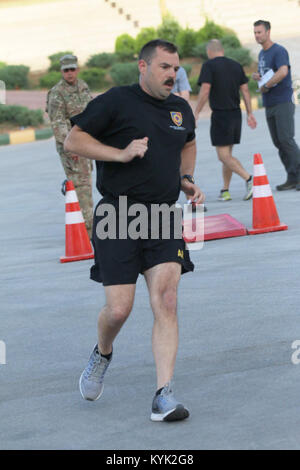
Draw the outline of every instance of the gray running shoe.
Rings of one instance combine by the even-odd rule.
[[[180,403],[176,400],[173,394],[170,383],[168,383],[161,391],[157,396],[156,394],[153,400],[152,406],[151,421],[170,421],[183,420],[189,416],[189,411]]]
[[[244,200],[248,200],[252,198],[253,192],[253,176],[249,182],[246,182],[246,193],[243,199]]]
[[[89,359],[89,361],[80,378],[79,383],[80,392],[83,398],[87,400],[93,401],[99,399],[103,392],[104,387],[103,382],[105,373],[112,359],[108,360],[100,355],[98,349],[98,345],[96,344],[92,353]]]

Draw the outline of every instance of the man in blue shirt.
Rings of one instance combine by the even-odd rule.
[[[266,112],[266,116],[269,129],[273,143],[279,149],[279,155],[287,173],[287,179],[285,183],[276,186],[277,190],[281,191],[295,188],[300,191],[300,150],[294,139],[295,128],[294,123],[295,106],[292,100],[293,94],[291,75],[291,70],[288,53],[285,48],[271,41],[270,36],[270,32],[271,26],[269,21],[259,20],[254,23],[254,33],[256,41],[263,46],[259,54],[258,73],[253,73],[253,79],[259,81],[268,72],[272,71],[274,74],[267,82],[260,87]]]
[[[189,101],[191,88],[185,69],[182,67],[180,67],[177,72],[176,75],[175,83],[173,88],[172,91],[175,95],[180,96]]]

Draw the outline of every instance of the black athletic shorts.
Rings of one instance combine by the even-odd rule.
[[[92,242],[94,247],[95,257],[94,264],[91,269],[90,279],[101,283],[105,286],[125,284],[135,284],[137,280],[139,273],[143,274],[148,269],[160,264],[168,262],[176,262],[180,264],[182,274],[194,270],[194,266],[189,257],[189,250],[187,250],[183,239],[176,239],[171,237],[171,239],[145,239],[139,238],[135,240],[128,237],[126,239],[112,238],[100,239],[97,235],[97,225],[107,214],[102,216],[96,215],[97,209],[100,205],[106,203],[111,204],[115,207],[116,211],[117,220],[119,208],[118,200],[106,195],[98,204],[95,210],[94,217]],[[134,217],[128,217],[128,226]],[[119,227],[117,222],[117,233]]]
[[[241,117],[241,109],[236,109],[234,110],[216,110],[212,112],[211,119],[211,126],[210,130],[211,142],[213,146],[226,146],[240,143],[242,118]]]

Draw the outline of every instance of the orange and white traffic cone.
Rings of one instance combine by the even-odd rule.
[[[73,182],[66,180],[65,185],[66,208],[65,221],[65,255],[60,258],[60,263],[83,260],[94,258],[94,255],[85,224],[82,214]]]
[[[288,226],[285,224],[280,223],[272,193],[266,173],[262,158],[260,154],[254,154],[254,161],[253,184],[253,228],[247,230],[250,235],[276,231],[287,230]]]

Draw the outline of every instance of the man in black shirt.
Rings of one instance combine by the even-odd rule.
[[[129,236],[123,237],[100,239],[98,229],[103,219],[103,207],[109,204],[120,216],[121,208],[121,197],[127,196],[130,209],[137,201],[149,209],[156,204],[164,203],[170,206],[175,203],[182,188],[189,200],[197,204],[204,203],[204,196],[193,180],[196,153],[195,136],[195,120],[189,104],[183,99],[171,93],[179,66],[179,59],[176,47],[167,41],[156,40],[148,42],[142,49],[139,57],[140,85],[113,88],[91,101],[84,112],[72,118],[73,127],[65,142],[65,148],[87,158],[96,160],[97,174],[97,188],[103,196],[96,209],[94,218],[93,241],[95,252],[95,264],[91,270],[91,278],[104,284],[107,303],[100,313],[98,323],[98,342],[91,355],[89,362],[80,379],[80,392],[85,399],[94,400],[99,398],[103,390],[103,378],[112,357],[113,342],[130,313],[133,305],[136,281],[139,273],[144,274],[149,292],[154,318],[152,342],[157,374],[157,391],[153,399],[151,419],[155,421],[181,420],[188,417],[189,411],[175,399],[170,384],[173,375],[178,343],[178,325],[176,308],[177,288],[181,273],[194,270],[183,239],[175,239],[173,232],[169,240],[161,236],[157,239],[133,239]]]
[[[237,158],[232,156],[233,145],[240,143],[241,129],[241,115],[239,90],[242,93],[247,112],[247,123],[253,130],[256,126],[256,120],[252,113],[251,100],[247,84],[248,80],[240,64],[237,62],[224,56],[224,50],[220,40],[214,39],[207,44],[207,53],[209,60],[203,64],[199,78],[198,83],[201,86],[195,111],[195,117],[197,121],[200,112],[208,99],[212,110],[211,123],[211,137],[212,145],[216,147],[218,157],[223,165],[223,176],[224,186],[220,193],[219,200],[226,201],[231,199],[229,187],[233,171],[246,181],[246,193],[243,200],[249,200],[252,196],[252,177],[243,167]]]

